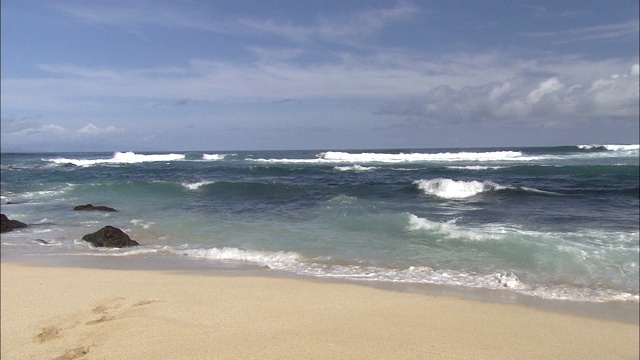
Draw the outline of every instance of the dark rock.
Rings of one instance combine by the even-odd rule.
[[[113,208],[105,206],[94,206],[90,204],[86,204],[88,205],[81,205],[74,207],[74,210],[79,211],[101,211],[112,212],[116,212],[117,210]]]
[[[0,214],[0,232],[7,232],[17,228],[23,228],[28,226],[28,225],[19,221],[15,220],[11,220],[4,214]]]
[[[73,163],[70,162],[65,164],[62,166],[67,168],[71,167],[75,167],[79,166]]]
[[[132,246],[136,246],[140,244],[133,240],[125,233],[119,229],[111,226],[105,226],[105,227],[92,234],[88,234],[82,237],[82,240],[86,241],[90,243],[96,247],[116,247],[118,248]]]

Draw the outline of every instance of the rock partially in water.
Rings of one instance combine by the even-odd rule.
[[[105,227],[92,234],[88,234],[82,237],[82,240],[86,241],[90,243],[96,247],[113,247],[117,248],[135,246],[139,245],[139,243],[132,239],[125,233],[121,230],[117,228],[110,226],[105,226]]]
[[[23,228],[28,226],[28,225],[19,221],[15,220],[11,220],[4,214],[0,214],[0,232],[5,233],[3,232],[8,232],[18,228]]]
[[[75,211],[100,211],[113,212],[117,212],[117,210],[113,208],[105,206],[93,206],[92,204],[88,204],[86,205],[79,205],[75,207],[74,208]]]

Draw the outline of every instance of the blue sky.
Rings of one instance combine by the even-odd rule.
[[[3,0],[1,4],[1,142],[3,150],[79,151],[315,149],[352,149],[529,146],[638,143],[639,133],[639,38],[638,1],[264,1],[57,1]]]

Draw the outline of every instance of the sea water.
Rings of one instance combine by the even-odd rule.
[[[251,265],[306,276],[384,283],[437,284],[512,292],[547,299],[590,302],[639,301],[639,145],[582,145],[540,148],[424,149],[325,151],[166,152],[144,153],[3,153],[1,159],[2,212],[10,218],[27,223],[29,227],[2,234],[2,252],[59,256],[181,259],[211,266],[240,267]],[[138,247],[121,249],[94,248],[80,238],[107,225],[118,227],[142,244]],[[118,212],[73,211],[74,206],[87,204],[113,206]]]

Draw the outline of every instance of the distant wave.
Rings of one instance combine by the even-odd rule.
[[[268,163],[320,164],[350,163],[358,165],[346,170],[362,171],[368,169],[361,164],[382,163],[456,162],[529,162],[553,159],[569,159],[585,157],[611,157],[619,154],[623,156],[637,155],[640,145],[577,145],[573,147],[562,147],[563,152],[559,153],[551,151],[555,148],[547,148],[551,153],[509,150],[492,151],[426,152],[397,153],[373,152],[352,153],[339,151],[329,151],[316,154],[315,158],[255,158],[238,154],[194,153],[139,154],[132,152],[115,152],[111,158],[66,158],[62,157],[42,160],[57,165],[72,164],[78,166],[88,166],[104,164],[112,164],[117,165],[150,162],[197,161],[216,161],[231,160]],[[478,165],[476,168],[466,168],[473,170],[484,170]],[[584,150],[581,154],[577,154],[575,149]],[[497,169],[493,165],[487,169]],[[345,168],[335,168],[340,171]]]
[[[374,170],[377,168],[375,167],[367,167],[359,165],[353,165],[351,166],[338,166],[333,169],[335,169],[339,171],[369,171]]]
[[[616,153],[626,156],[630,153],[635,155],[638,150],[638,145],[601,145],[602,152],[591,152],[580,154],[575,153],[576,146],[573,152],[566,148],[563,152],[557,153],[550,152],[544,153],[537,152],[529,153],[520,151],[452,152],[426,153],[422,152],[402,153],[375,153],[371,152],[355,153],[332,151],[318,153],[315,158],[268,158],[246,159],[250,161],[268,163],[326,164],[337,163],[367,164],[386,163],[452,162],[487,162],[491,163],[502,162],[531,162],[558,159],[572,159],[617,156]],[[472,168],[465,168],[473,170],[496,169],[501,168],[494,165],[486,168],[479,166]],[[600,146],[598,145],[579,145],[580,149],[587,150],[589,146]]]
[[[117,152],[110,158],[88,159],[75,159],[63,158],[43,159],[43,161],[48,161],[57,164],[72,164],[78,166],[89,166],[101,164],[131,164],[149,162],[165,162],[185,160],[215,161],[224,159],[226,155],[224,154],[196,154],[192,153],[182,154],[177,153],[161,154],[137,154],[133,152]]]
[[[447,168],[451,169],[466,170],[475,170],[479,171],[486,170],[493,170],[502,169],[506,167],[500,166],[487,166],[473,165],[471,166],[448,166]]]
[[[203,159],[206,160],[224,160],[227,155],[225,154],[203,154]]]
[[[448,162],[471,161],[530,161],[540,159],[538,156],[524,156],[520,151],[501,151],[479,152],[456,152],[434,153],[358,153],[360,154],[333,151],[318,153],[315,158],[303,159],[293,159],[289,158],[275,159],[271,158],[247,159],[252,161],[274,163],[307,163],[311,164],[316,163],[399,163],[422,162]]]
[[[347,162],[379,162],[386,163],[409,162],[436,161],[488,161],[511,160],[527,161],[537,159],[534,157],[528,157],[517,151],[470,152],[436,153],[401,153],[397,154],[389,153],[366,153],[354,154],[343,152],[331,152],[320,153],[318,158],[326,161]]]
[[[577,145],[578,148],[584,150],[601,149],[609,151],[623,151],[638,150],[640,149],[640,145],[636,144],[634,145],[606,145],[592,144],[590,145]]]

